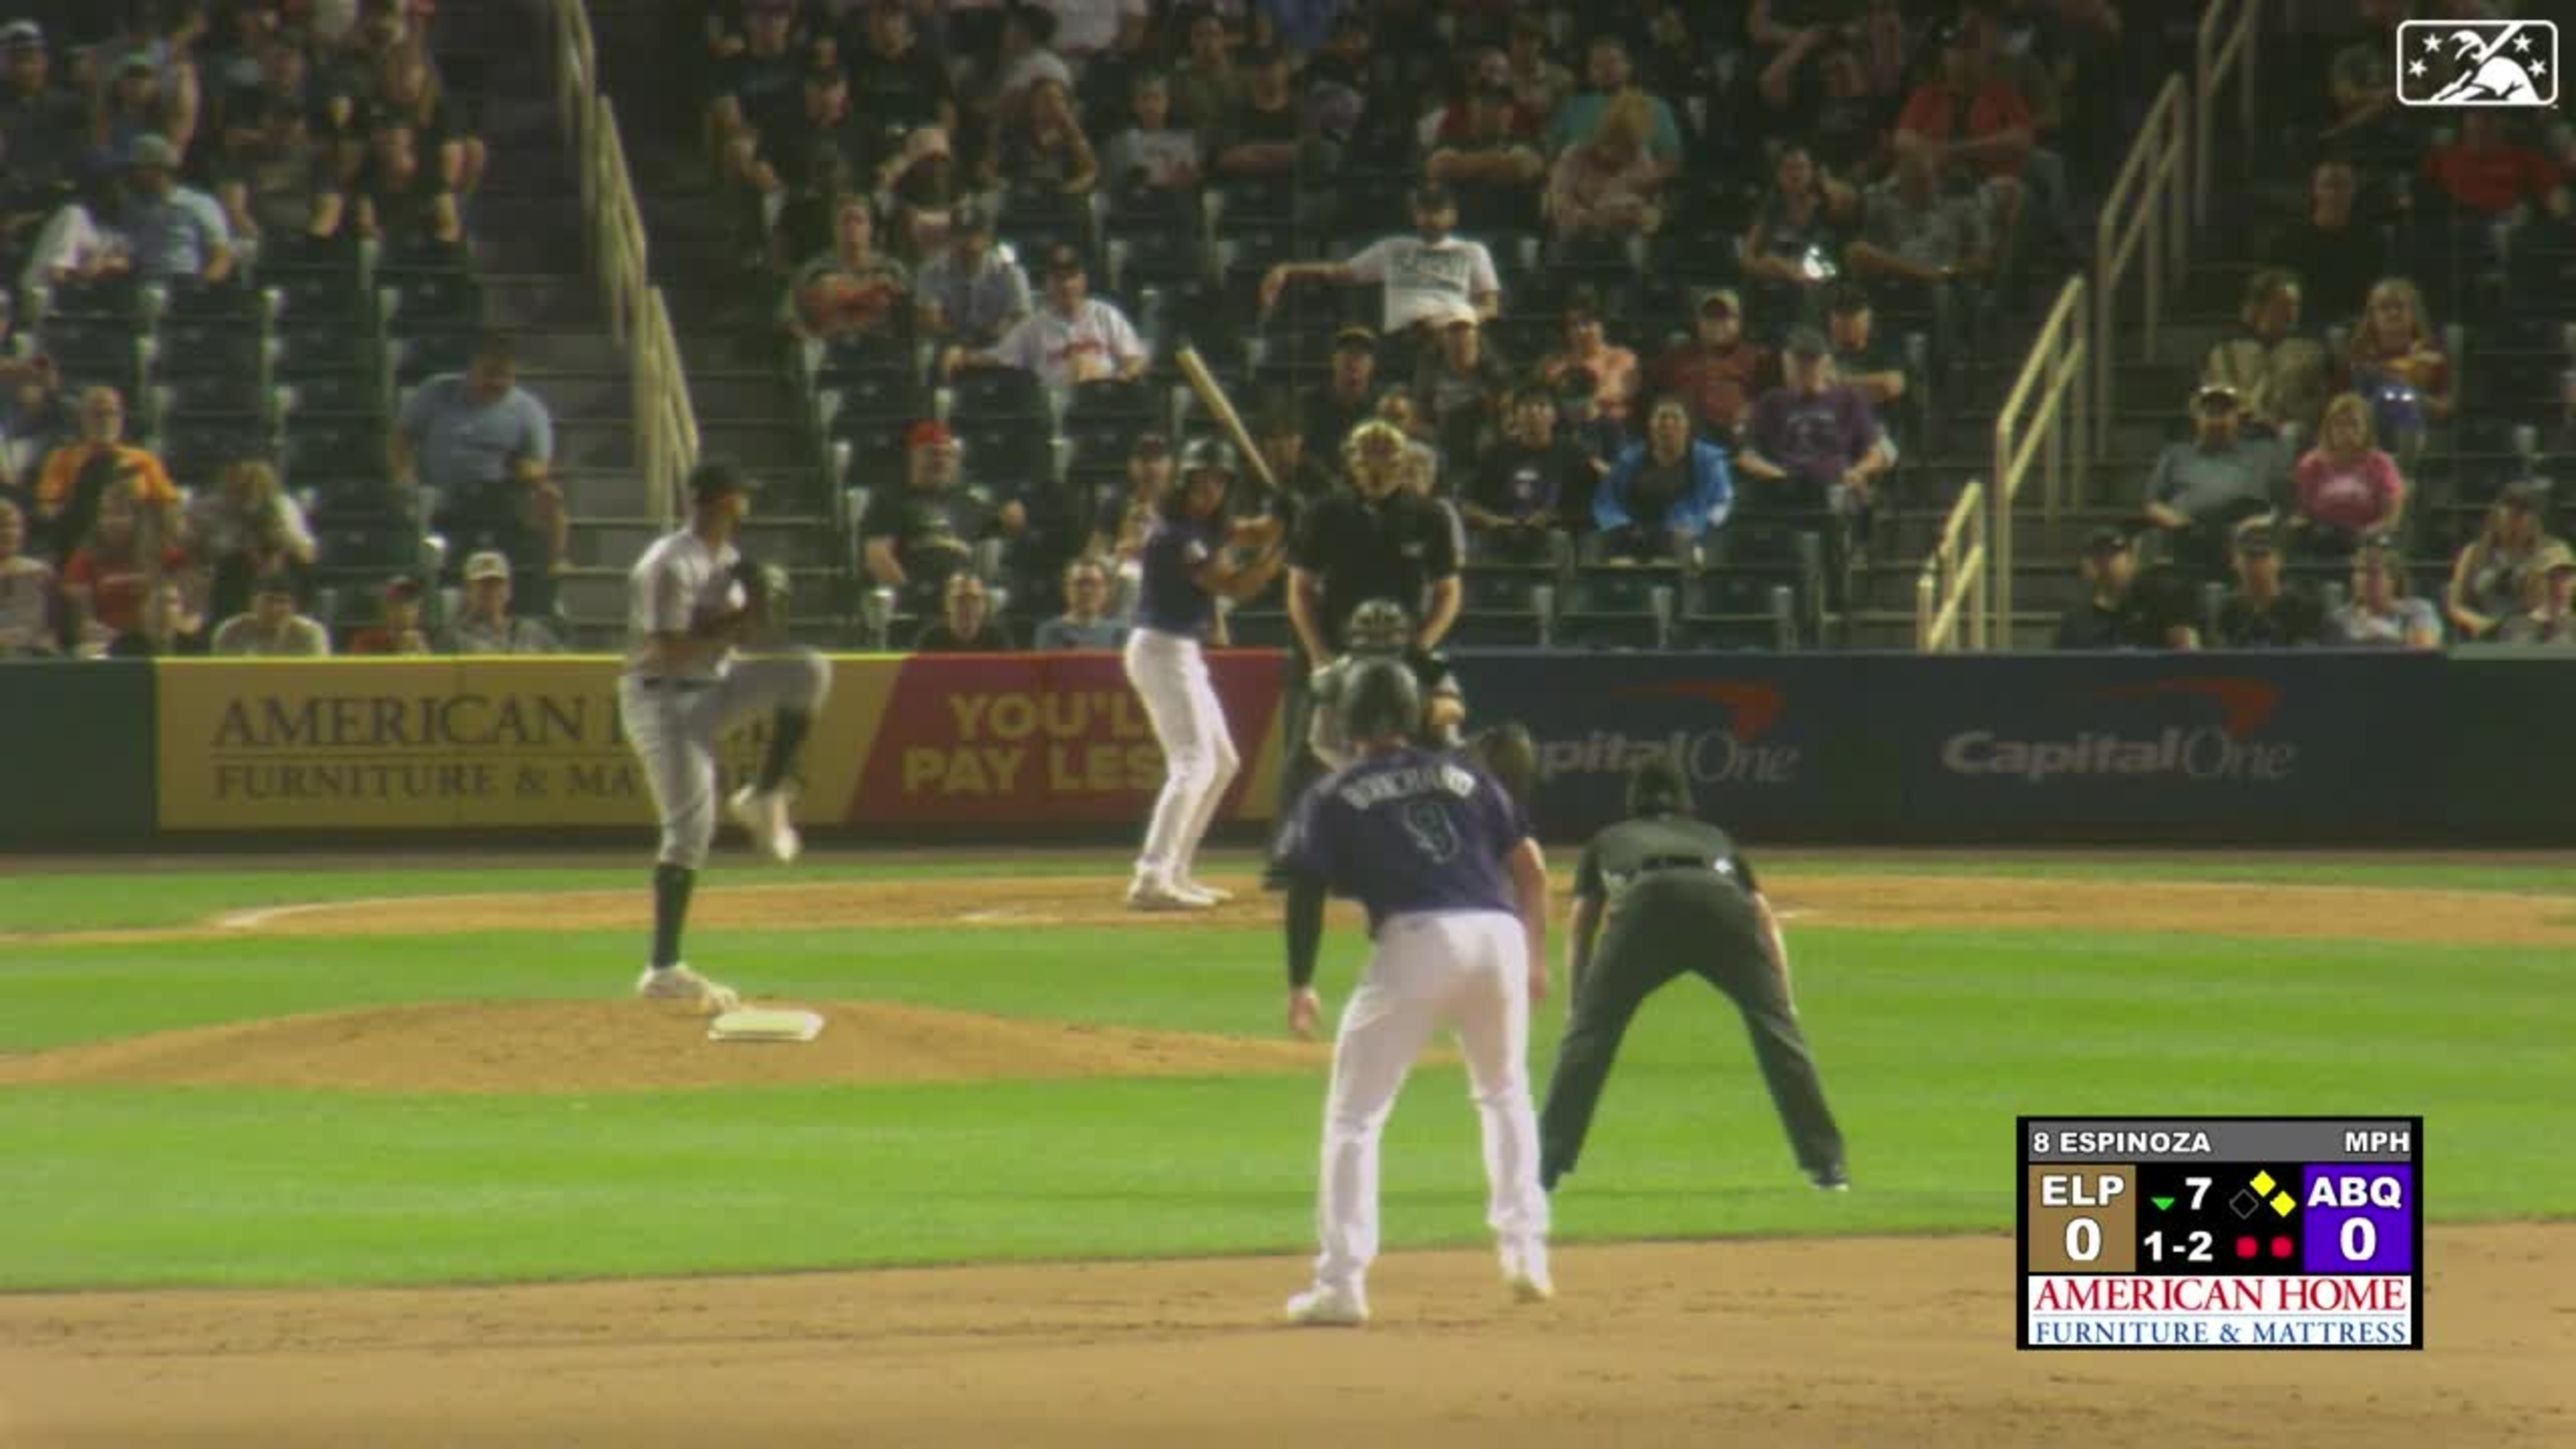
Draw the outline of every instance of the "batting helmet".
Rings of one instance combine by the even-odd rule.
[[[1692,815],[1695,809],[1689,779],[1679,763],[1666,755],[1656,754],[1641,760],[1633,768],[1627,787],[1627,809],[1632,818],[1666,814],[1684,816]]]
[[[1353,744],[1389,736],[1410,736],[1422,715],[1419,688],[1410,669],[1393,659],[1371,658],[1353,663],[1339,702],[1345,738]]]
[[[1185,446],[1179,471],[1184,478],[1201,470],[1216,470],[1232,476],[1240,471],[1239,456],[1231,443],[1224,439],[1215,437],[1201,437],[1191,441]]]
[[[1347,648],[1354,654],[1396,655],[1404,652],[1411,641],[1412,627],[1409,615],[1402,605],[1392,600],[1380,598],[1362,601],[1345,622],[1344,631]]]

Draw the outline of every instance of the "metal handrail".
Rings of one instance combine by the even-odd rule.
[[[2183,77],[2173,76],[2163,85],[2100,214],[2094,272],[2093,428],[2091,453],[2099,454],[2117,414],[2112,388],[2115,358],[2120,354],[2117,306],[2131,263],[2144,246],[2143,301],[2138,355],[2151,359],[2156,353],[2167,284],[2176,282],[2188,267],[2189,232],[2186,183],[2189,120]]]
[[[1988,533],[1993,581],[1988,593],[1996,637],[2009,646],[2013,605],[2014,505],[2034,464],[2042,464],[2043,518],[2052,524],[2069,495],[2082,499],[2099,436],[2100,416],[2089,406],[2085,367],[2106,351],[2089,323],[2085,301],[2089,283],[2081,275],[2069,278],[2040,329],[2022,369],[1994,423],[1994,466],[1988,499],[1992,519]]]
[[[1917,649],[1926,652],[1956,651],[1964,628],[1970,648],[1982,652],[1988,648],[1991,584],[1984,482],[1969,480],[1945,522],[1938,542],[1927,557],[1917,582]]]
[[[2193,225],[2206,230],[2210,221],[2219,92],[2233,82],[2239,104],[2238,133],[2244,143],[2238,156],[2240,167],[2248,166],[2259,149],[2253,142],[2256,114],[2255,74],[2261,27],[2262,0],[2216,0],[2201,17],[2195,43],[2192,206]]]
[[[646,510],[666,522],[677,519],[682,480],[698,460],[701,436],[664,294],[651,284],[647,235],[614,107],[599,90],[596,42],[585,0],[555,0],[556,107],[579,182],[586,247],[602,293],[612,337],[629,358],[632,409]]]

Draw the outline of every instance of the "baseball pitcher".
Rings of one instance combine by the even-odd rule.
[[[1340,702],[1356,762],[1316,783],[1302,796],[1284,840],[1290,1028],[1311,1036],[1322,1007],[1312,984],[1328,891],[1359,900],[1366,908],[1374,944],[1369,963],[1340,1020],[1324,1122],[1318,1213],[1321,1244],[1311,1287],[1288,1300],[1286,1316],[1300,1325],[1358,1325],[1368,1318],[1364,1277],[1378,1250],[1378,1156],[1382,1128],[1409,1069],[1435,1030],[1452,1025],[1462,1046],[1481,1123],[1489,1190],[1488,1225],[1496,1235],[1503,1281],[1522,1302],[1553,1296],[1546,1255],[1547,1201],[1539,1183],[1536,1130],[1526,1066],[1529,1011],[1545,993],[1546,876],[1542,854],[1518,805],[1471,758],[1411,743],[1422,706],[1413,674],[1393,659],[1370,659],[1356,667]]]
[[[738,994],[682,964],[681,941],[696,874],[705,862],[715,827],[716,743],[735,723],[772,710],[767,754],[753,783],[733,795],[729,808],[759,848],[782,864],[795,859],[802,845],[790,818],[786,777],[831,684],[829,665],[811,649],[792,649],[758,658],[736,658],[739,644],[784,609],[784,574],[760,569],[740,556],[733,541],[754,487],[746,475],[724,463],[704,463],[686,482],[692,505],[689,524],[651,544],[629,574],[629,652],[619,691],[622,726],[645,771],[662,830],[653,881],[654,929],[651,960],[636,987],[639,996],[696,1001],[718,1011],[732,1008]]]

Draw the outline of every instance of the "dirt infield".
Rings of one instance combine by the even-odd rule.
[[[998,1017],[884,1003],[762,1003],[813,1008],[826,1018],[826,1030],[811,1044],[710,1042],[707,1019],[674,1003],[630,1002],[463,1002],[315,1014],[158,1033],[0,1061],[0,1086],[111,1082],[387,1092],[492,1093],[647,1091],[754,1085],[1209,1075],[1321,1069],[1330,1054],[1325,1045]]]
[[[1482,1253],[1395,1253],[1372,1276],[1378,1321],[1360,1332],[1285,1329],[1274,1316],[1305,1267],[1290,1259],[1015,1266],[451,1290],[0,1295],[0,1447],[290,1446],[851,1445],[958,1449],[1351,1444],[1499,1449],[1712,1444],[1984,1449],[1988,1446],[2572,1446],[2576,1432],[2576,1224],[2437,1229],[2428,1238],[2428,1350],[2421,1354],[2015,1354],[2012,1243],[2002,1236],[1626,1245],[1562,1252],[1557,1304],[1508,1306]],[[640,1002],[418,1005],[175,1032],[0,1061],[0,1082],[151,1082],[405,1091],[591,1091],[793,1082],[1316,1070],[1320,1047],[1020,1020],[876,1003],[815,1003],[831,1024],[812,1047],[711,1046],[701,1018]],[[1809,924],[1867,930],[2075,930],[2576,947],[2576,912],[2565,897],[2377,889],[1780,874],[1776,899]],[[1276,904],[1253,893],[1212,917],[1136,917],[1118,908],[1115,881],[1054,878],[1013,885],[951,880],[723,888],[699,900],[705,929],[1093,925],[1179,931],[1267,923]],[[641,891],[352,902],[272,909],[122,938],[637,929]],[[602,1224],[602,1231],[722,1232],[722,1223]]]
[[[1362,1331],[1286,1329],[1272,1318],[1304,1265],[1283,1259],[1005,1267],[469,1290],[0,1297],[0,1441],[13,1449],[492,1446],[957,1446],[1420,1446],[1424,1449],[1708,1445],[1993,1449],[1997,1446],[2535,1446],[2576,1444],[2576,1393],[2566,1372],[2576,1331],[2576,1228],[2511,1226],[2435,1231],[2430,1238],[2426,1353],[2014,1353],[2012,1243],[1997,1237],[1578,1247],[1559,1256],[1559,1301],[1536,1309],[1505,1304],[1484,1254],[1394,1254],[1372,1276],[1377,1321]]]

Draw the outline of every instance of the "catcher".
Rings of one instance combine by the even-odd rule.
[[[1434,748],[1457,748],[1466,712],[1463,692],[1443,651],[1417,649],[1413,644],[1415,628],[1403,605],[1383,598],[1366,600],[1356,607],[1343,628],[1347,651],[1314,672],[1308,683],[1314,701],[1307,745],[1328,770],[1340,770],[1357,758],[1341,724],[1341,701],[1351,679],[1370,660],[1391,659],[1401,662],[1415,678],[1423,703],[1414,734],[1417,743]]]

